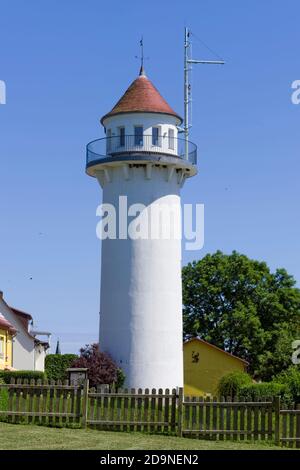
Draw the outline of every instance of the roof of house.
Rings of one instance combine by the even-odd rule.
[[[0,314],[0,329],[3,329],[9,331],[9,333],[13,335],[14,334],[16,333],[16,330],[13,325]]]
[[[32,319],[32,316],[29,314],[23,311],[10,306],[9,307],[11,311],[18,317],[24,328],[28,333],[29,323]]]
[[[0,291],[0,300],[2,300],[10,311],[16,316],[16,320],[18,325],[22,326],[22,328],[26,335],[32,339],[35,343],[36,344],[40,344],[47,348],[49,347],[49,342],[45,341],[42,341],[36,338],[29,330],[29,323],[32,319],[32,315],[19,309],[17,309],[7,304],[5,300],[4,301],[3,293],[4,292]],[[12,330],[11,334],[15,334],[20,330],[16,329],[13,325],[11,325]],[[5,322],[10,324],[4,317],[4,316],[0,314],[0,321],[2,318]]]
[[[101,124],[106,118],[120,114],[137,112],[152,113],[158,113],[171,115],[177,117],[182,123],[182,119],[169,105],[145,74],[143,69],[141,69],[140,75],[134,80],[117,103],[116,104],[109,113],[105,114],[101,119]]]
[[[19,309],[14,308],[16,307],[9,306],[10,309],[14,311],[14,313],[15,313],[21,317],[25,318],[29,320],[32,320],[32,318],[31,314],[25,312]]]
[[[43,341],[36,338],[34,340],[36,345],[40,345],[44,347],[46,350],[50,348],[50,345],[48,341]]]
[[[249,362],[224,350],[202,339],[198,337],[194,337],[187,340],[183,343],[186,344],[195,341],[196,341],[200,342],[225,354],[242,362],[246,364],[247,366],[249,363]]]

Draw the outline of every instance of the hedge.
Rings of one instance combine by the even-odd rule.
[[[239,400],[252,401],[257,401],[265,399],[272,399],[277,396],[281,397],[285,402],[290,400],[288,397],[288,388],[285,384],[281,384],[274,382],[263,382],[259,383],[255,383],[250,385],[244,386],[240,389],[239,396]]]
[[[125,374],[123,370],[119,368],[117,371],[117,378],[116,383],[115,385],[116,389],[122,388],[124,384],[126,378]]]
[[[45,359],[45,370],[48,380],[63,380],[67,378],[66,370],[71,366],[73,362],[78,356],[74,354],[48,354]]]
[[[293,401],[298,404],[300,403],[300,366],[298,365],[293,365],[275,377],[274,380],[275,381],[281,384],[284,384],[288,389]]]
[[[1,389],[0,387],[0,411],[6,411],[8,408],[8,390],[6,389]],[[6,416],[3,416],[1,413],[0,417],[0,421],[4,421],[6,420]],[[0,375],[0,385],[4,383],[4,381],[2,377]]]
[[[5,371],[0,371],[0,380],[2,379],[4,383],[9,384],[12,378],[16,379],[14,380],[22,379],[22,380],[26,379],[29,381],[33,379],[35,380],[40,379],[45,379],[45,373],[40,371],[22,370],[15,371],[11,371],[3,370]]]

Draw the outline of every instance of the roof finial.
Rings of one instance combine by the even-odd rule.
[[[142,36],[140,41],[141,55],[140,60],[141,58],[141,65],[139,75],[141,76],[145,76],[144,63],[144,51],[143,40],[143,36]]]

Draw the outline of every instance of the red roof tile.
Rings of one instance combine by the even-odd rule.
[[[142,74],[136,79],[132,83],[117,103],[112,109],[112,110],[101,118],[101,124],[107,118],[118,114],[138,112],[155,113],[161,113],[171,115],[177,117],[182,123],[182,118],[171,108],[152,83],[146,76]]]

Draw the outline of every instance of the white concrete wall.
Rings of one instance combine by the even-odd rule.
[[[161,239],[155,240],[107,239],[102,241],[101,286],[100,330],[100,348],[109,353],[126,374],[126,386],[147,388],[171,388],[183,385],[182,318],[181,255],[181,243],[179,239],[167,240]],[[148,211],[154,203],[171,207],[177,206],[177,214],[180,214],[180,188],[176,171],[167,182],[167,168],[153,166],[150,180],[145,178],[145,167],[131,167],[129,180],[125,180],[122,165],[111,169],[111,181],[104,184],[103,191],[103,202],[113,204],[117,210],[119,195],[128,195],[128,204],[143,203]],[[165,226],[169,226],[172,222],[165,216],[164,221]],[[138,123],[138,116],[132,117],[132,122]],[[180,226],[180,215],[177,222]]]
[[[177,143],[178,131],[176,126],[181,122],[175,117],[169,115],[153,113],[130,113],[126,114],[124,113],[105,119],[104,123],[107,131],[111,130],[112,139],[111,140],[111,146],[113,150],[117,150],[118,139],[113,137],[119,136],[119,127],[125,127],[125,135],[134,135],[134,130],[135,126],[143,126],[143,132],[144,136],[150,136],[150,138],[145,138],[144,142],[146,147],[150,145],[154,151],[162,151],[171,154],[177,154]],[[161,138],[159,142],[159,146],[153,146],[151,145],[152,127],[159,127]],[[168,131],[171,128],[174,132],[174,149],[169,148]],[[141,147],[139,150],[143,150]]]
[[[5,318],[16,328],[17,332],[16,336],[13,339],[13,359],[12,364],[13,368],[20,370],[34,370],[35,365],[34,360],[34,339],[29,336],[24,330],[22,323],[10,309],[2,299],[0,299],[0,311]]]

